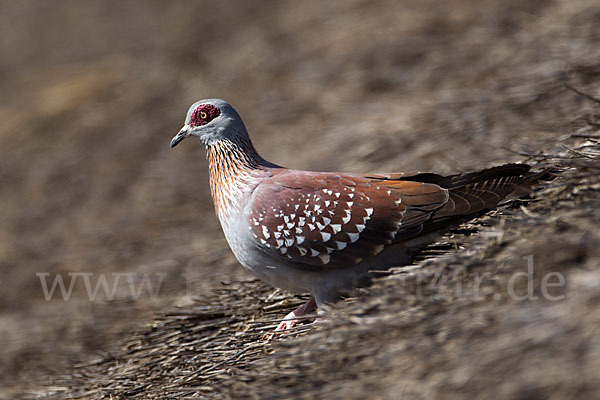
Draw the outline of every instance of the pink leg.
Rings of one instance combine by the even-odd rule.
[[[317,309],[316,301],[312,295],[307,302],[291,312],[286,316],[278,326],[275,331],[279,331],[288,329],[292,328],[296,324],[301,322],[295,318],[303,316]]]

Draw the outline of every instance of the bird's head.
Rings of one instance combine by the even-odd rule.
[[[171,149],[188,136],[196,136],[207,148],[222,140],[228,140],[236,142],[244,139],[248,139],[247,131],[239,115],[233,107],[224,100],[216,99],[208,99],[195,102],[189,109],[186,117],[184,126],[174,138],[170,142]]]

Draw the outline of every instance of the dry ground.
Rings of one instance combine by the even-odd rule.
[[[260,1],[191,2],[133,1],[80,2],[0,2],[0,285],[0,398],[33,397],[63,398],[260,397],[429,398],[433,397],[598,398],[600,378],[598,236],[600,103],[566,88],[566,84],[600,98],[600,4],[592,0],[548,1],[484,0],[420,1]],[[317,170],[370,171],[430,170],[443,173],[475,169],[499,163],[527,160],[562,171],[559,178],[539,188],[529,200],[510,204],[476,224],[461,228],[428,250],[411,267],[399,268],[353,298],[329,309],[322,324],[304,326],[289,337],[265,343],[261,336],[301,299],[249,279],[230,254],[212,211],[203,148],[188,141],[169,152],[168,145],[193,100],[217,96],[231,101],[244,118],[259,151],[269,160],[292,167]],[[101,296],[90,302],[84,283],[77,283],[68,302],[56,294],[46,302],[38,274],[101,274],[126,273],[163,281],[156,296],[133,297],[127,284],[119,286],[113,300]],[[527,256],[533,256],[533,289],[538,301],[515,301],[507,293],[511,275],[527,271]],[[542,298],[542,278],[551,271],[564,275],[566,284],[548,294],[565,297],[555,302]],[[518,279],[517,294],[526,293],[525,279]]]

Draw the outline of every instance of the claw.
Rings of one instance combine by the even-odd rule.
[[[274,332],[267,336],[267,341],[273,339],[275,332],[278,332],[293,328],[297,324],[302,322],[296,318],[303,316],[317,309],[316,301],[312,295],[309,300],[304,304],[287,314],[277,327]]]

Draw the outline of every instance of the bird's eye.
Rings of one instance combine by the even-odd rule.
[[[189,116],[189,124],[194,127],[199,126],[205,125],[209,123],[214,119],[220,115],[220,110],[216,107],[210,104],[201,104],[192,111]]]

